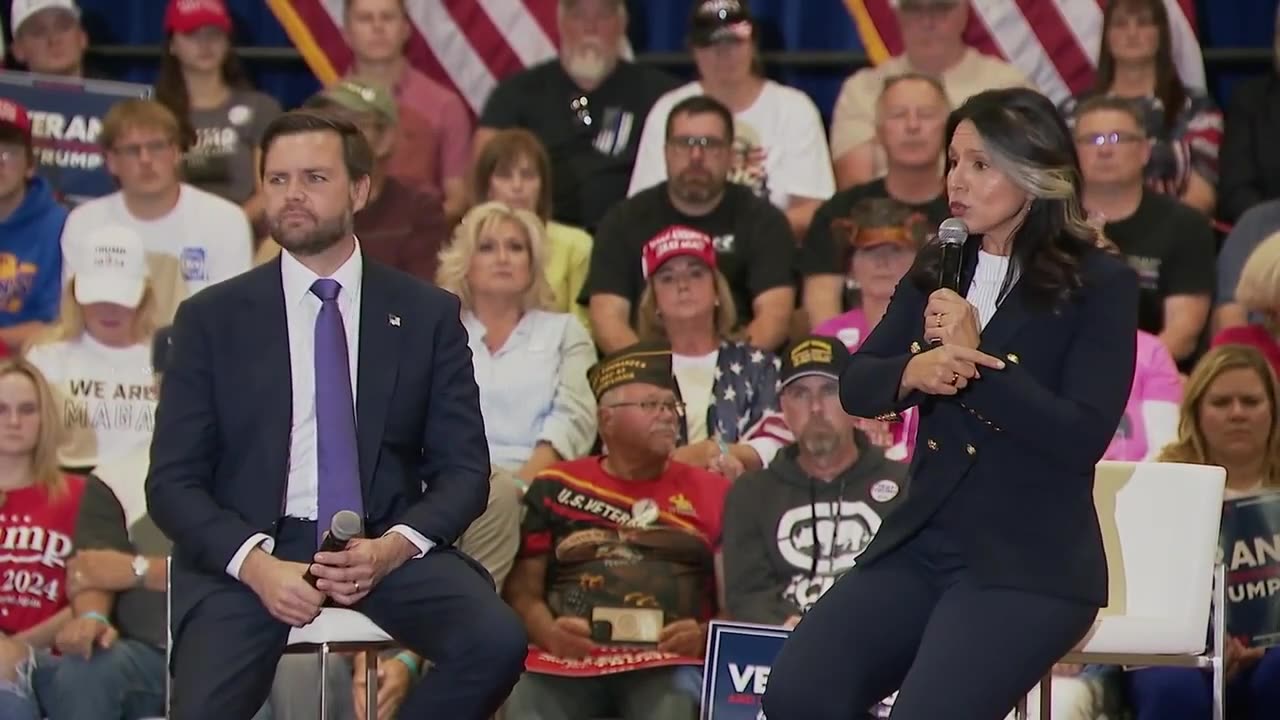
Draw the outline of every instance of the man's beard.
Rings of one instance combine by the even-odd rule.
[[[701,177],[693,180],[693,170],[687,170],[672,178],[670,185],[672,192],[679,200],[689,203],[699,204],[708,202],[720,196],[723,192],[727,181],[723,178],[718,179],[704,170],[700,171]]]
[[[299,229],[293,230],[286,230],[278,219],[272,219],[269,224],[272,238],[285,250],[297,255],[310,256],[319,254],[334,246],[340,240],[352,232],[353,220],[351,212],[345,212],[341,215],[321,221],[317,217],[315,226],[308,230]]]
[[[818,458],[824,458],[829,457],[839,449],[841,444],[841,438],[832,425],[824,419],[813,418],[798,438],[799,447],[808,455]]]
[[[616,59],[601,50],[596,44],[585,44],[566,53],[563,59],[566,72],[577,81],[588,84],[594,84],[600,82],[612,71],[616,64]]]

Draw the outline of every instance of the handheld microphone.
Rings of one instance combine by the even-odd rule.
[[[343,510],[334,514],[331,520],[330,530],[326,533],[317,552],[338,552],[344,550],[351,539],[361,536],[363,531],[363,522],[361,516],[352,510]],[[315,588],[317,579],[308,567],[303,579]]]
[[[939,225],[938,238],[940,246],[938,289],[949,289],[956,293],[960,293],[961,274],[963,259],[963,249],[969,233],[967,226],[960,218],[948,218]],[[942,340],[935,338],[930,340],[930,345],[940,345]]]

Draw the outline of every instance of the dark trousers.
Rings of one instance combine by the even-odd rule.
[[[1097,607],[1022,591],[981,586],[943,536],[927,529],[911,541],[868,567],[858,567],[839,580],[803,618],[783,647],[772,668],[762,707],[770,720],[850,720],[867,717],[871,706],[898,689],[891,720],[1003,720],[1020,698],[1090,629]]]
[[[410,693],[398,716],[407,720],[431,717],[479,720],[490,717],[506,698],[522,672],[528,644],[521,623],[495,592],[491,579],[455,549],[437,548],[422,558],[410,560],[382,580],[354,609],[365,614],[401,644],[429,659],[434,665]],[[255,594],[245,585],[235,582],[203,599],[186,616],[174,645],[174,688],[172,720],[249,720],[267,699],[290,627],[271,617]],[[286,561],[309,562],[316,549],[314,522],[284,521],[273,554]]]

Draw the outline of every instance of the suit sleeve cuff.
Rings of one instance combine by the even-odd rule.
[[[401,524],[392,527],[388,530],[388,534],[393,533],[399,534],[411,542],[420,552],[411,559],[417,559],[422,557],[434,547],[435,543],[421,535],[420,533],[407,525]]]
[[[238,581],[241,568],[249,553],[255,548],[260,546],[266,552],[270,554],[274,549],[274,539],[264,533],[256,533],[247,540],[232,557],[226,568],[226,572]]]

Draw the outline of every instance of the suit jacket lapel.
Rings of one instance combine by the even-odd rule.
[[[272,465],[267,475],[270,481],[279,483],[280,510],[283,515],[288,475],[293,403],[292,382],[282,382],[281,378],[292,378],[287,317],[279,258],[252,272],[260,273],[256,286],[244,306],[243,327],[259,328],[244,336],[251,340],[252,346],[244,348],[244,358],[255,358],[252,385],[254,391],[261,400],[261,427],[267,446],[273,449]]]
[[[366,258],[361,286],[361,301],[357,380],[357,403],[356,407],[359,463],[362,485],[367,491],[372,480],[391,396],[396,383],[401,327],[393,293],[388,289],[390,280],[381,276],[383,270]]]

